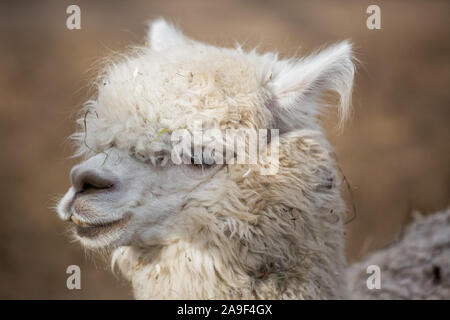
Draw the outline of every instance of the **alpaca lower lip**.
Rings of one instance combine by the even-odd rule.
[[[93,238],[98,236],[102,234],[105,234],[117,229],[125,225],[131,216],[132,215],[126,215],[121,219],[110,222],[94,224],[83,222],[72,216],[72,220],[76,226],[75,229],[78,236],[82,237]]]

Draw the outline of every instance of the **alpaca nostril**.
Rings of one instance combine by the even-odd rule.
[[[80,191],[79,192],[81,193],[91,189],[91,190],[95,190],[108,189],[113,187],[115,185],[111,182],[103,180],[99,180],[98,177],[96,177],[88,176],[86,180],[82,182],[82,186]]]
[[[92,170],[83,170],[77,167],[72,170],[71,175],[71,181],[76,193],[83,193],[89,191],[98,191],[111,189],[115,186],[116,182],[113,176],[104,171]]]

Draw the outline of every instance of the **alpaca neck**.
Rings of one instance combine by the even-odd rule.
[[[148,248],[122,247],[114,251],[113,264],[118,266],[121,272],[132,284],[135,299],[308,299],[321,297],[323,288],[306,277],[302,268],[311,264],[303,258],[301,266],[294,266],[293,270],[280,270],[276,273],[269,274],[249,275],[241,261],[227,261],[219,254],[207,254],[190,246],[180,241],[166,246]]]
[[[114,252],[112,264],[118,266],[121,272],[132,284],[135,298],[140,299],[226,299],[244,297],[250,299],[254,298],[250,290],[250,279],[243,271],[224,263],[220,256],[209,255],[182,242],[182,241],[168,245],[149,248],[121,247]]]

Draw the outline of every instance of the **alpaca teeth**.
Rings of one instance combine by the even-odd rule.
[[[71,218],[72,222],[73,222],[77,225],[79,226],[86,227],[91,226],[88,224],[83,222],[76,218],[77,217],[72,216]]]

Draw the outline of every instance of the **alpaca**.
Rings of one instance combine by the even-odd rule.
[[[362,261],[351,266],[348,271],[348,282],[351,293],[350,297],[356,299],[450,299],[450,209],[425,217],[417,217],[415,221],[409,225],[400,239],[389,247],[372,254]],[[379,289],[368,289],[366,282],[368,275],[366,270],[369,265],[375,265],[380,268],[381,280]]]
[[[98,78],[96,97],[87,102],[83,115],[78,121],[80,129],[72,136],[78,148],[76,154],[85,159],[70,172],[72,186],[60,201],[57,208],[59,217],[71,225],[75,237],[84,247],[112,251],[112,266],[131,282],[136,299],[337,299],[346,297],[343,216],[346,209],[339,190],[340,180],[332,150],[325,137],[318,118],[325,105],[321,99],[324,93],[333,92],[339,96],[338,107],[342,123],[348,115],[355,69],[350,44],[345,41],[302,59],[279,59],[275,53],[258,54],[254,51],[247,52],[240,48],[220,48],[201,43],[187,37],[166,21],[159,19],[151,24],[148,35],[148,45],[135,49],[128,55],[110,62]],[[274,130],[279,133],[277,152],[259,154],[264,161],[255,163],[211,162],[206,154],[178,165],[174,159],[173,133],[181,129],[193,133],[199,120],[202,129],[231,130]],[[265,174],[266,163],[274,161],[278,164],[276,174]],[[182,149],[189,155],[191,144]],[[201,143],[193,147],[205,148]],[[275,142],[267,139],[268,146]]]

